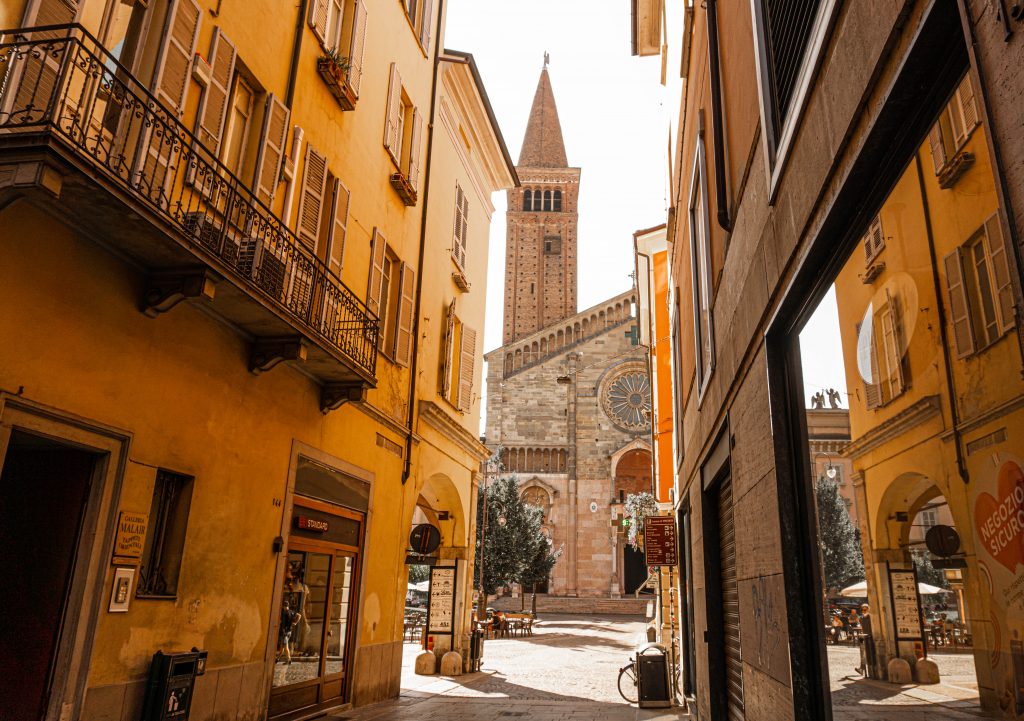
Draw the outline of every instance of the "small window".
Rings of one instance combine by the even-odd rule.
[[[543,211],[547,212],[551,212],[551,198],[552,194],[550,190],[546,190],[548,191],[544,191],[543,202]]]
[[[870,265],[878,255],[885,248],[885,239],[882,230],[880,216],[876,216],[871,223],[863,241],[866,259],[866,265]]]
[[[157,472],[149,518],[149,524],[137,591],[139,597],[175,598],[178,592],[178,584],[184,549],[189,511],[194,481],[192,477],[174,473],[162,469]]]
[[[555,190],[553,194],[553,212],[562,212],[562,192],[559,190]]]
[[[403,6],[420,43],[424,50],[427,50],[429,46],[430,28],[432,17],[431,0],[402,0]]]
[[[532,199],[533,191],[530,189],[525,189],[523,196],[523,211],[532,211]]]
[[[965,75],[951,99],[940,114],[929,135],[929,143],[936,175],[942,175],[947,166],[959,154],[974,129],[980,122],[972,84],[969,75]],[[956,178],[943,179],[942,187],[947,188],[952,186]]]
[[[544,253],[548,255],[559,255],[561,252],[561,237],[558,235],[546,235],[544,238]]]
[[[404,86],[396,65],[392,64],[385,126],[384,145],[396,167],[414,192],[418,187],[422,126],[422,118],[419,111],[412,102]]]
[[[460,185],[456,183],[456,196],[455,219],[453,238],[452,256],[460,269],[465,269],[468,231],[468,199]]]
[[[227,127],[224,162],[230,171],[238,176],[242,175],[248,141],[251,132],[253,112],[255,99],[255,92],[241,76],[237,76],[230,106]]]
[[[410,362],[415,288],[415,272],[408,264],[401,262],[383,236],[375,228],[371,245],[371,264],[369,281],[367,308],[379,318],[378,350],[397,363],[406,366]]]
[[[444,363],[441,380],[440,395],[453,405],[464,412],[470,410],[475,389],[476,331],[465,324],[456,314],[455,300],[448,305],[444,341]]]

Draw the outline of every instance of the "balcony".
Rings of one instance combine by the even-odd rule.
[[[76,25],[2,31],[0,52],[0,205],[15,195],[25,195],[145,269],[146,287],[139,308],[150,317],[162,314],[186,298],[202,303],[252,340],[248,370],[258,374],[283,361],[298,364],[322,386],[321,407],[325,412],[348,400],[361,399],[366,388],[375,385],[378,319],[295,235],[168,110],[82,27]]]

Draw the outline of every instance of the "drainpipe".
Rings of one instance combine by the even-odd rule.
[[[424,177],[419,252],[417,264],[417,284],[414,311],[409,387],[409,404],[407,425],[408,433],[405,451],[405,463],[401,479],[402,485],[406,484],[411,474],[411,457],[416,415],[416,389],[420,336],[421,303],[426,245],[428,200],[430,185],[438,77],[441,58],[441,33],[444,14],[444,0],[439,0],[438,4],[434,62],[428,128],[428,139],[423,171]]]
[[[731,232],[732,224],[729,213],[725,169],[725,156],[719,48],[716,0],[705,0],[706,4],[710,81],[712,100],[712,118],[714,149],[715,179],[717,214],[718,223],[726,232]]]
[[[290,110],[292,107],[296,85],[298,67],[300,56],[303,33],[303,26],[307,11],[307,4],[308,0],[300,0],[299,5],[299,11],[296,24],[292,52],[290,60],[288,79],[285,103]]]
[[[948,336],[946,326],[946,316],[938,270],[938,263],[922,166],[919,153],[915,153],[915,161],[924,213],[925,225],[932,270],[932,276],[939,321],[940,337],[944,361],[946,386],[949,398],[952,430],[958,474],[965,485],[969,482],[969,475],[965,464],[959,428],[959,414],[957,397],[952,372],[952,360],[950,356]]]

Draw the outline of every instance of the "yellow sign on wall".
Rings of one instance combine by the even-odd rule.
[[[120,511],[113,551],[113,564],[134,564],[138,562],[143,553],[148,523],[148,514],[126,511]]]

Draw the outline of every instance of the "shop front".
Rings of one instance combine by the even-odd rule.
[[[275,613],[271,621],[277,625],[268,715],[272,720],[301,718],[320,710],[349,702],[361,560],[365,531],[369,485],[341,471],[300,456],[297,464],[281,584]]]

